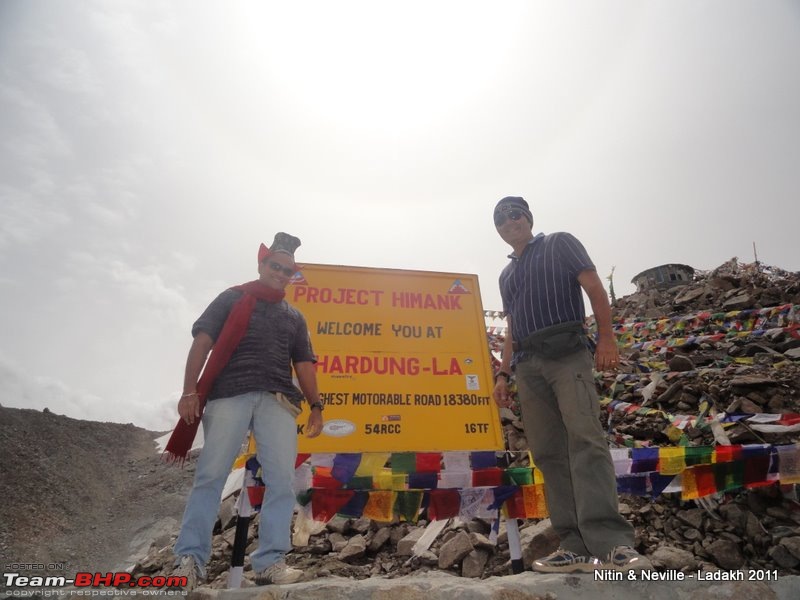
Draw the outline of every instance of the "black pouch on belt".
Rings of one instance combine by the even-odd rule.
[[[576,352],[583,348],[587,348],[587,339],[582,322],[567,322],[551,326],[537,331],[522,340],[513,344],[515,351],[523,351],[549,359],[557,359]]]

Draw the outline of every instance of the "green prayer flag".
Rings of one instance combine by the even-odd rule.
[[[504,474],[504,484],[511,485],[533,485],[533,475],[531,467],[514,467],[506,470]]]
[[[740,460],[733,462],[714,463],[712,466],[716,482],[717,492],[732,491],[743,487],[744,477],[744,462]]]
[[[393,453],[391,456],[391,468],[393,473],[412,473],[416,472],[416,453]]]
[[[349,489],[369,490],[373,488],[373,478],[370,476],[355,476],[350,479],[347,483],[345,487]]]
[[[411,491],[398,491],[396,497],[394,512],[407,521],[416,523],[423,498],[423,491],[409,490]]]
[[[687,466],[692,466],[702,464],[711,464],[712,460],[713,447],[708,446],[692,447],[687,446],[685,449],[685,461]]]

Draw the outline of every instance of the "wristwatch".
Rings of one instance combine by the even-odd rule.
[[[317,408],[321,411],[325,410],[324,409],[324,406],[322,402],[316,401],[318,402],[311,403],[310,406],[310,410]]]

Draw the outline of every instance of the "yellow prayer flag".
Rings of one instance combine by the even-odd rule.
[[[537,468],[533,467],[533,483],[536,484],[543,484],[544,482],[544,477],[542,471]]]
[[[256,444],[254,435],[251,430],[248,435],[247,445],[247,449],[238,456],[234,462],[232,470],[243,468],[250,457],[256,455]]]
[[[685,448],[681,447],[666,447],[659,449],[659,472],[663,475],[676,475],[682,473],[686,467],[685,460]]]
[[[355,473],[355,476],[362,477],[367,477],[367,476],[375,478],[384,467],[391,453],[362,453],[361,461]]]
[[[544,477],[542,472],[537,468],[533,459],[533,454],[529,451],[528,452],[529,463],[532,470],[533,484],[544,484]],[[609,398],[608,402],[612,401]]]
[[[367,503],[364,508],[363,513],[364,517],[377,521],[383,522],[392,521],[393,517],[393,509],[396,493],[388,490],[370,491]]]
[[[681,474],[682,488],[682,500],[684,501],[696,499],[700,497],[694,470],[692,469],[687,469]]]
[[[677,427],[670,425],[666,430],[666,434],[669,440],[673,443],[677,443],[681,438],[684,434],[682,430]]]
[[[386,490],[391,490],[393,486],[393,475],[390,468],[384,468],[377,472],[373,477],[373,486],[375,489]]]
[[[406,490],[408,486],[407,485],[407,475],[404,473],[392,473],[392,477],[391,490]]]

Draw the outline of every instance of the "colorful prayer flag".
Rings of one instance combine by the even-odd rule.
[[[400,491],[396,493],[394,509],[397,514],[406,521],[413,522],[417,521],[423,497],[423,491],[409,490],[407,491]]]
[[[388,522],[393,520],[394,495],[397,493],[389,490],[382,490],[378,491],[372,491],[368,493],[368,500],[363,510],[363,516],[379,522]]]
[[[403,453],[393,453],[391,456],[391,468],[393,473],[411,473],[416,471],[416,455],[412,452],[405,452]]]
[[[419,473],[410,473],[408,476],[408,485],[409,489],[436,489],[438,482],[438,474],[434,472],[421,472]]]
[[[416,453],[416,471],[422,473],[437,473],[441,471],[442,453]]]
[[[431,520],[439,520],[457,517],[460,509],[461,499],[459,492],[453,489],[436,489],[431,491],[429,495],[428,516]]]
[[[659,453],[658,470],[663,475],[675,475],[681,473],[686,467],[685,457],[686,455],[684,447],[666,447],[660,449]]]
[[[776,446],[779,458],[779,478],[782,484],[796,484],[800,483],[800,444],[791,444]]]
[[[502,485],[503,474],[503,470],[494,466],[493,468],[487,468],[473,471],[472,487],[493,486],[497,486]]]
[[[351,518],[358,518],[362,517],[364,509],[369,499],[369,491],[356,491],[350,500],[338,510],[338,514]]]
[[[355,494],[355,491],[350,490],[332,489],[317,489],[313,491],[311,500],[312,508],[312,515],[315,520],[326,522],[335,516],[344,505],[346,505]]]
[[[363,453],[361,456],[361,461],[355,473],[355,476],[366,477],[366,476],[375,477],[385,466],[391,454],[387,452],[385,453]]]
[[[361,461],[361,453],[340,453],[335,456],[331,473],[333,478],[343,483],[347,483],[354,475]]]
[[[492,468],[497,467],[497,461],[495,451],[476,451],[470,453],[470,462],[473,470]]]
[[[541,519],[549,517],[549,512],[547,506],[544,485],[539,484],[522,486],[523,495],[525,507],[525,518],[534,519]]]
[[[631,473],[644,473],[658,470],[659,448],[636,448],[632,449],[632,458]]]

